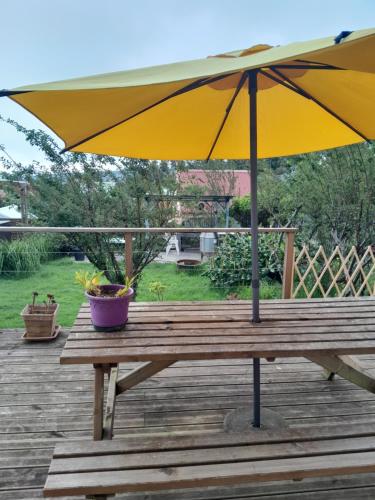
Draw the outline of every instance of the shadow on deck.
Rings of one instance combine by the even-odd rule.
[[[58,440],[87,438],[91,433],[93,369],[89,366],[80,365],[72,366],[59,364],[59,355],[66,338],[66,333],[53,343],[36,344],[22,342],[20,331],[0,331],[0,500],[16,500],[42,497],[42,492],[54,445]],[[229,410],[247,404],[251,395],[251,360],[224,360],[222,361],[180,362],[121,396],[116,407],[115,436],[143,433],[216,432],[222,429],[223,418]],[[332,382],[327,382],[318,366],[301,358],[264,363],[262,367],[263,406],[275,410],[286,419],[291,428],[315,425],[363,424],[375,422],[375,396],[339,378]],[[236,500],[286,500],[375,499],[375,473],[319,479],[308,479],[298,482],[289,481],[185,491],[176,495],[172,492],[149,495],[132,494],[115,497],[136,500]],[[375,373],[375,356],[365,358]],[[124,372],[135,364],[121,365]]]

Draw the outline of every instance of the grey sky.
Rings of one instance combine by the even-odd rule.
[[[257,43],[267,43],[272,45],[336,34],[343,30],[353,30],[375,26],[375,0],[262,0],[81,0],[20,0],[16,1],[0,0],[0,33],[1,59],[0,88],[9,88],[25,84],[64,79],[77,76],[113,71],[203,57],[225,51],[248,47]],[[26,162],[40,157],[11,127],[0,124],[0,144],[4,144],[15,160]],[[14,118],[26,126],[44,128],[37,120],[7,99],[0,98],[0,114]]]

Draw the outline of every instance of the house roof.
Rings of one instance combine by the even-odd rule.
[[[250,173],[246,170],[215,170],[193,169],[188,170],[177,174],[178,181],[182,187],[192,186],[201,186],[205,187],[204,194],[209,195],[243,196],[250,194]]]
[[[22,219],[22,215],[16,205],[8,205],[10,206],[0,207],[0,220],[6,219],[9,220],[20,220]]]

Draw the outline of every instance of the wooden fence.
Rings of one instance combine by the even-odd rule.
[[[357,297],[363,295],[375,295],[375,257],[373,248],[369,245],[361,256],[359,255],[354,245],[345,256],[337,245],[331,255],[327,255],[321,245],[315,254],[311,255],[308,247],[305,244],[294,260],[293,271],[294,277],[292,277],[293,285],[292,298],[303,297],[341,297],[350,295]]]

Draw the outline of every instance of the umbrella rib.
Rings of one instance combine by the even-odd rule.
[[[212,154],[227,120],[228,118],[234,103],[239,93],[247,78],[247,73],[244,72],[241,77],[233,95],[232,96],[230,101],[225,111],[225,114],[220,126],[216,135],[213,143],[211,147],[208,155],[206,159],[207,163],[209,161]]]
[[[370,142],[369,138],[368,138],[361,132],[334,111],[320,101],[305,90],[302,87],[291,80],[284,74],[275,67],[271,67],[272,71],[289,83],[291,85],[295,86],[299,90],[304,93],[306,97],[310,99],[327,112],[350,129],[364,140]]]
[[[74,148],[97,137],[102,134],[107,132],[118,126],[123,124],[132,119],[157,106],[173,98],[188,92],[199,88],[203,86],[226,78],[233,75],[234,73],[229,74],[221,75],[211,78],[200,79],[193,82],[159,100],[151,104],[131,115],[81,140],[74,144],[67,147],[60,151],[60,153],[64,153],[69,151]]]
[[[275,64],[271,66],[266,66],[271,68],[290,69],[294,69],[309,70],[313,69],[324,70],[342,70],[344,69],[334,66],[325,64],[321,64],[317,65],[317,63],[313,63],[316,65],[308,64]]]
[[[306,93],[290,84],[289,84],[277,77],[261,69],[260,71],[259,69],[259,73],[268,78],[283,86],[288,89],[293,91],[302,96],[308,99],[308,95]]]
[[[342,69],[342,68],[331,65],[328,65],[325,63],[323,63],[316,61],[300,59],[295,59],[296,62],[305,63],[309,64],[310,65],[316,65],[316,69],[338,69]]]
[[[0,97],[11,97],[11,96],[20,94],[29,93],[33,91],[26,91],[28,90],[22,91],[21,91],[2,89],[4,90],[0,90]]]

